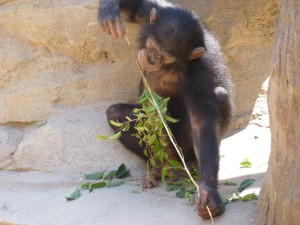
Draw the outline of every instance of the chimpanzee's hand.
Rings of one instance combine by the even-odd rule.
[[[212,188],[210,188],[206,185],[200,184],[200,196],[196,202],[196,208],[198,211],[198,215],[203,219],[209,219],[210,217],[209,213],[206,207],[206,204],[208,207],[213,217],[217,216],[221,214],[225,211],[225,208],[223,203],[216,189]]]
[[[101,31],[106,33],[115,37],[123,37],[125,33],[122,19],[120,16],[120,12],[118,0],[101,0],[99,9],[98,14],[98,19]]]

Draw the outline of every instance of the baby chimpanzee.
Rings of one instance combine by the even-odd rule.
[[[199,215],[203,218],[210,218],[206,206],[208,206],[213,216],[221,215],[224,211],[224,206],[217,190],[217,184],[219,165],[219,150],[220,140],[230,124],[232,109],[232,83],[226,67],[222,59],[218,44],[199,21],[197,17],[187,10],[162,0],[102,0],[99,10],[99,19],[101,31],[120,37],[124,35],[124,30],[120,13],[129,21],[139,23],[142,27],[140,38],[140,50],[138,55],[139,63],[144,70],[152,90],[162,97],[170,97],[168,110],[171,116],[181,121],[170,126],[179,146],[183,149],[185,159],[195,155],[199,165],[201,177],[199,186],[201,196],[197,201],[196,205]],[[121,104],[114,104],[107,111],[108,120],[126,121],[126,116],[132,117],[132,109],[140,107],[139,105]],[[120,140],[126,147],[137,154],[142,155],[144,150],[139,146],[137,139],[125,132]],[[155,186],[156,180],[151,179],[146,182],[147,187]]]

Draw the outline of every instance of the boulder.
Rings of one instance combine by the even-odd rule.
[[[111,103],[128,102],[134,103],[138,96],[138,84],[141,77],[126,40],[113,38],[100,33],[97,24],[97,16],[98,0],[77,0],[15,1],[9,0],[0,2],[0,156],[0,169],[54,171],[66,170],[73,171],[86,171],[98,168],[104,169],[117,166],[123,162],[134,168],[144,167],[144,162],[125,150],[118,142],[106,141],[101,142],[96,139],[96,134],[112,134],[105,118],[105,110]],[[175,2],[195,11],[219,41],[235,84],[235,114],[232,125],[233,131],[248,123],[251,116],[251,112],[263,82],[269,75],[269,65],[273,43],[276,4],[274,0],[234,0],[229,3],[218,0],[214,1],[178,0]],[[136,25],[126,24],[127,34],[135,49],[138,30]]]

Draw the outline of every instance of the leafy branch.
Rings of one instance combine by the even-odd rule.
[[[176,156],[174,153],[163,123],[159,116],[158,112],[149,92],[147,88],[145,90],[137,102],[141,104],[141,108],[135,108],[131,117],[126,116],[126,121],[122,122],[111,120],[108,122],[117,128],[114,135],[109,136],[97,135],[97,138],[101,140],[114,140],[120,138],[124,132],[128,132],[131,127],[137,131],[131,135],[139,139],[139,144],[144,150],[144,155],[148,157],[148,166],[147,164],[148,175],[150,176],[151,168],[162,169],[161,176],[163,182],[165,181],[165,177],[175,178],[172,170],[182,170],[183,168],[181,164],[176,160]],[[154,93],[153,93],[155,101],[156,101],[160,111],[167,122],[172,123],[176,123],[179,121],[168,115],[167,107],[170,98],[163,98]]]
[[[106,175],[103,171],[99,172],[96,172],[88,174],[84,174],[87,181],[82,184],[80,189],[77,187],[75,191],[69,195],[64,197],[69,201],[74,200],[75,200],[82,196],[81,195],[81,190],[85,189],[89,191],[89,193],[93,191],[94,189],[103,188],[105,187],[108,188],[116,187],[124,184],[124,180],[113,180],[114,178],[121,179],[128,177],[130,174],[130,170],[123,164],[121,164],[118,168],[117,170],[113,170],[109,172]],[[98,182],[94,181],[99,180],[102,179],[102,181]]]
[[[252,185],[255,181],[254,179],[244,179],[240,184],[238,190],[237,188],[237,192],[234,192],[231,198],[227,198],[224,200],[224,204],[227,204],[236,201],[242,201],[246,202],[254,199],[258,199],[258,195],[257,195],[254,193],[247,194],[243,196],[243,195],[240,194],[248,187]],[[223,184],[228,185],[236,185],[236,183],[235,182],[227,181]]]

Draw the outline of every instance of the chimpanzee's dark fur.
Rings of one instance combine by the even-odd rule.
[[[219,145],[222,136],[229,126],[232,112],[232,84],[217,43],[213,37],[199,21],[197,17],[187,10],[164,1],[146,0],[119,0],[120,10],[129,21],[138,23],[142,25],[142,29],[140,37],[140,49],[146,48],[146,40],[153,36],[163,49],[175,57],[176,61],[170,64],[163,65],[159,71],[146,72],[151,88],[159,95],[171,98],[168,109],[171,116],[181,121],[170,126],[179,146],[183,149],[186,158],[196,156],[199,165],[201,176],[200,182],[201,196],[197,204],[198,213],[203,218],[208,218],[207,210],[203,206],[208,205],[214,217],[224,212],[224,207],[217,190],[217,182],[219,166]],[[132,116],[132,110],[139,105],[117,104],[111,106],[107,111],[108,120],[117,120],[121,122],[125,120],[125,116]],[[128,134],[124,134],[120,141],[129,149],[137,154],[142,156],[143,149],[138,145],[138,140]],[[196,59],[188,59],[191,52],[198,47],[204,47],[206,50],[204,55]],[[157,20],[153,23],[149,23],[149,16],[152,8],[157,8]],[[99,16],[100,24],[103,19],[101,15],[104,9],[100,5]]]

